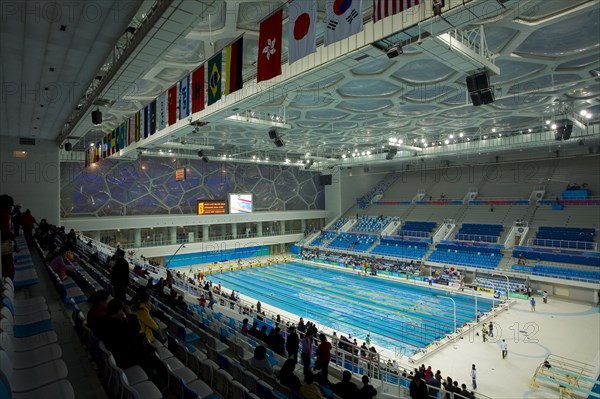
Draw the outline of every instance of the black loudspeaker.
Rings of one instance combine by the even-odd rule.
[[[573,122],[567,119],[563,119],[565,120],[558,121],[559,125],[557,129],[561,134],[562,140],[569,140],[571,136],[573,128]]]
[[[92,121],[94,125],[98,125],[102,124],[102,114],[100,110],[98,109],[99,110],[92,111],[91,115],[92,117]]]
[[[278,138],[274,140],[274,142],[277,147],[283,147],[284,145],[284,143],[281,138]]]
[[[274,140],[279,138],[278,131],[275,129],[270,129],[268,133],[271,140]]]
[[[65,143],[64,147],[65,151],[72,151],[72,144],[68,142],[66,143]]]
[[[479,106],[483,104],[488,104],[494,102],[494,97],[493,90],[490,86],[489,80],[489,76],[487,72],[480,72],[466,77],[466,81],[467,87],[471,97],[472,102],[474,106]]]
[[[319,176],[319,183],[321,186],[332,185],[332,175],[323,175]]]
[[[197,154],[199,155],[197,156],[201,158],[205,155],[204,154],[203,150],[199,150]]]
[[[392,160],[397,154],[397,149],[395,148],[390,148],[386,156],[386,160]]]

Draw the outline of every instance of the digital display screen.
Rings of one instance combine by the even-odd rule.
[[[252,194],[229,194],[229,205],[230,213],[232,214],[247,213],[251,213],[253,210],[253,203]]]
[[[175,174],[176,181],[184,181],[186,178],[186,169],[184,168],[178,168],[180,169],[176,169]]]
[[[224,214],[228,213],[227,212],[227,202],[224,200],[198,200],[197,205],[198,215]]]

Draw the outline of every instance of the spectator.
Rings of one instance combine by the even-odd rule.
[[[320,343],[317,348],[316,352],[317,360],[314,368],[320,370],[320,383],[329,384],[328,377],[328,371],[331,354],[330,354],[332,347],[331,343],[327,341],[325,334],[320,334],[319,337]]]
[[[342,375],[342,381],[334,385],[333,390],[336,395],[343,399],[355,399],[358,395],[358,389],[356,385],[351,381],[352,375],[349,370],[345,370]]]
[[[132,309],[137,319],[140,326],[140,332],[145,335],[145,336],[150,343],[153,343],[159,334],[159,327],[155,320],[150,315],[151,308],[150,303],[150,296],[147,292],[143,292],[138,297]]]
[[[86,321],[88,327],[93,330],[95,327],[95,323],[103,317],[106,316],[106,307],[110,293],[104,289],[93,292],[88,299],[88,302],[91,303],[91,307],[87,314]]]
[[[124,257],[125,254],[123,250],[119,248],[116,250],[114,255],[115,261],[111,274],[111,280],[113,287],[113,297],[120,300],[124,302],[126,301],[126,297],[127,289],[129,285],[129,264]]]
[[[49,266],[58,276],[61,280],[65,280],[67,277],[67,271],[72,272],[76,270],[74,266],[68,262],[65,256],[67,249],[66,247],[61,247],[55,254],[49,265]]]
[[[304,337],[301,342],[302,346],[301,358],[304,368],[304,374],[313,374],[310,370],[311,358],[313,342],[312,335],[311,333],[306,333]]]
[[[288,357],[292,359],[296,365],[298,360],[299,343],[299,337],[294,326],[291,326],[288,331],[288,334],[286,342],[286,349]]]
[[[28,243],[31,243],[33,239],[33,232],[34,224],[36,223],[35,219],[31,213],[31,212],[28,208],[22,216],[22,222],[23,232],[26,239]]]
[[[250,321],[246,318],[244,318],[242,324],[241,329],[241,333],[245,335],[247,335],[249,331],[248,322]]]
[[[0,227],[2,276],[14,280],[15,272],[13,257],[13,251],[14,247],[13,242],[15,238],[13,231],[11,229],[11,213],[14,203],[13,198],[5,194],[0,195]]]
[[[428,391],[425,383],[421,379],[418,374],[415,374],[409,386],[409,390],[411,399],[429,399]]]
[[[261,345],[257,345],[254,351],[254,355],[252,359],[250,359],[250,364],[253,368],[266,374],[272,377],[273,373],[273,370],[270,363],[267,358],[266,353],[266,348]]]
[[[370,399],[374,398],[377,394],[377,390],[371,385],[369,383],[369,377],[363,374],[362,379],[363,386],[360,390],[359,393],[359,397],[362,399]]]
[[[291,358],[286,360],[281,369],[279,373],[278,378],[281,384],[289,388],[294,392],[298,392],[301,386],[300,380],[294,373],[295,366],[296,362]]]
[[[299,391],[300,395],[306,399],[322,399],[322,397],[319,385],[315,383],[314,375],[311,373],[305,375],[305,384],[301,387]]]

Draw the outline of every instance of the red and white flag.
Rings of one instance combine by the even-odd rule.
[[[289,41],[288,62],[291,64],[309,54],[316,52],[316,30],[317,8],[317,2],[313,0],[294,0],[288,7],[289,31]]]
[[[271,79],[281,74],[281,51],[282,33],[283,11],[281,8],[260,23],[258,49],[257,82],[259,82]]]
[[[329,45],[363,31],[362,4],[362,0],[326,0],[325,19],[325,46]]]
[[[373,21],[377,22],[382,19],[395,14],[399,13],[419,4],[419,0],[373,0]]]

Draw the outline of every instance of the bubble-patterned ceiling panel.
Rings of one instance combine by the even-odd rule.
[[[178,80],[188,72],[188,70],[183,68],[167,67],[166,67],[156,74],[156,78],[160,79],[164,81],[176,81]]]
[[[387,70],[391,66],[396,62],[388,59],[376,59],[378,60],[373,60],[352,69],[351,72],[356,75],[366,75],[379,74]]]
[[[438,109],[438,107],[434,105],[428,105],[422,104],[424,105],[400,105],[396,110],[392,111],[388,111],[383,114],[391,117],[414,117],[430,112],[434,111]]]
[[[532,2],[526,2],[523,6],[518,8],[518,18],[531,22],[540,20],[564,11],[573,8],[590,0],[572,0],[566,1],[560,0],[556,1],[544,1],[543,4]]]
[[[496,53],[500,52],[506,45],[518,32],[518,30],[505,27],[501,26],[492,26],[485,29],[485,36],[488,48],[491,52]]]
[[[338,108],[354,112],[379,112],[389,108],[393,106],[393,102],[390,100],[346,100],[340,102],[337,106]]]
[[[550,75],[546,75],[514,85],[509,90],[509,94],[518,94],[523,93],[522,97],[527,97],[531,94],[559,90],[560,87],[566,87],[566,85],[576,85],[580,80],[580,76],[575,74],[554,74]]]
[[[530,107],[537,104],[547,101],[547,96],[542,96],[530,93],[520,95],[518,94],[505,98],[495,101],[493,104],[494,107],[502,110],[509,109],[520,109]]]
[[[311,120],[307,120],[303,121],[298,121],[296,124],[298,127],[310,129],[320,128],[326,124],[326,122],[323,122]]]
[[[303,89],[308,90],[324,89],[332,86],[343,79],[344,79],[344,74],[340,73],[336,73],[321,80],[317,82],[301,86]]]
[[[144,79],[139,79],[134,85],[132,89],[128,91],[129,97],[146,97],[155,97],[159,95],[163,92],[162,86],[156,82]],[[125,98],[128,97],[126,94]]]
[[[490,77],[490,84],[497,85],[516,80],[525,78],[543,70],[546,67],[542,64],[537,64],[529,62],[524,62],[500,59],[496,63],[500,70],[500,75]]]
[[[417,60],[404,65],[391,75],[392,77],[407,83],[414,84],[432,82],[436,82],[444,80],[456,73],[453,69],[435,60]]]
[[[127,100],[121,100],[116,102],[112,105],[111,109],[115,111],[126,112],[136,112],[139,108],[139,104],[133,101]]]
[[[418,87],[403,94],[403,97],[409,101],[416,102],[429,102],[439,98],[445,96],[449,95],[454,96],[457,90],[454,86],[431,84],[433,85],[426,85]]]
[[[281,8],[281,3],[264,1],[265,2],[248,2],[239,4],[237,20],[237,26],[238,30],[242,30],[258,32],[260,22],[267,16],[280,8]],[[283,7],[283,18],[286,19],[287,15],[287,8]]]
[[[347,97],[366,97],[389,96],[398,93],[401,89],[399,86],[384,80],[374,79],[358,79],[347,82],[337,90],[340,95]]]
[[[573,90],[566,93],[567,97],[575,99],[587,99],[595,97],[600,95],[600,83],[595,83],[591,85],[584,88]]]
[[[336,120],[340,120],[346,118],[349,114],[345,112],[338,110],[325,110],[314,110],[306,112],[306,119],[316,119],[333,121]]]
[[[589,32],[598,32],[600,28],[600,19],[597,12],[590,12],[585,14],[571,17],[564,20],[560,20],[550,25],[542,27],[530,35],[515,51],[516,54],[548,57],[553,56],[560,56],[576,54],[588,49],[599,47],[598,36],[594,34],[582,35],[580,26],[585,26]]]
[[[557,70],[566,70],[577,69],[587,67],[600,67],[600,58],[598,54],[594,54],[584,57],[578,58],[574,60],[569,61],[562,63],[557,66]]]

